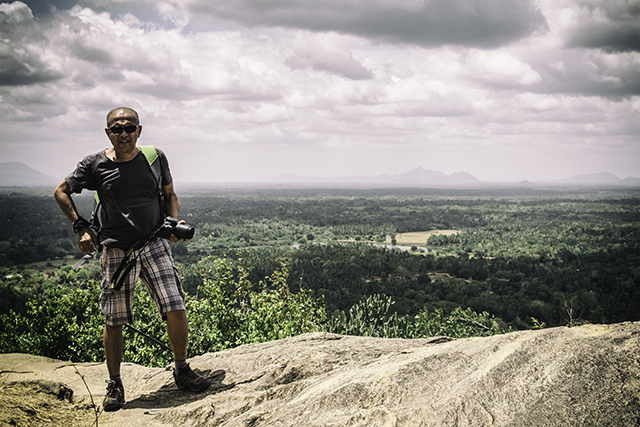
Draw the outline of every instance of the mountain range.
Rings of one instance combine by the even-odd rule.
[[[440,171],[428,170],[419,167],[404,173],[391,175],[387,174],[372,176],[365,176],[359,175],[327,178],[311,177],[288,174],[282,175],[274,179],[273,182],[283,183],[330,184],[388,185],[443,187],[475,187],[501,185],[532,186],[530,187],[549,185],[568,186],[640,186],[640,178],[632,177],[621,179],[613,174],[606,172],[578,175],[559,180],[534,183],[529,181],[524,181],[517,183],[490,182],[482,181],[465,172],[459,172],[448,175]]]
[[[489,182],[479,180],[470,174],[465,172],[452,173],[448,175],[439,171],[429,170],[419,167],[404,173],[398,174],[385,174],[370,176],[360,175],[326,178],[302,176],[291,174],[286,174],[275,178],[270,182],[280,184],[306,184],[311,185],[326,184],[330,185],[389,186],[442,187],[470,187],[509,186],[531,187],[552,185],[557,186],[627,186],[640,187],[640,178],[632,177],[621,179],[613,174],[606,172],[578,175],[555,181],[536,182],[524,181],[517,183]],[[35,170],[19,161],[9,163],[0,163],[0,187],[50,187],[55,186],[62,180]]]

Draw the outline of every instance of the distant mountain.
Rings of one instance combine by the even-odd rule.
[[[428,183],[439,180],[446,179],[447,175],[440,171],[426,170],[420,167],[419,167],[407,172],[402,174],[391,176],[393,181],[404,183]]]
[[[585,185],[617,185],[621,180],[620,178],[613,174],[606,172],[602,172],[595,174],[583,174],[574,176],[560,180],[556,181],[556,183],[568,184]]]
[[[607,172],[600,172],[602,173],[590,174],[582,174],[559,180],[553,182],[554,184],[588,186],[640,186],[640,178],[634,177],[630,177],[623,179],[621,179],[615,175]]]
[[[620,181],[618,184],[624,186],[635,186],[640,187],[640,178],[634,177],[629,177]]]
[[[479,180],[467,172],[459,172],[448,175],[440,171],[428,170],[419,167],[404,173],[398,174],[386,174],[371,176],[348,176],[328,178],[312,177],[290,174],[282,175],[272,180],[272,182],[282,183],[315,184],[349,184],[372,185],[391,185],[437,187],[457,187],[480,186],[485,187],[511,185],[522,187],[559,186],[640,186],[640,178],[630,177],[622,180],[614,174],[604,172],[593,174],[578,175],[556,181],[534,182],[526,180],[516,183],[487,182]]]
[[[10,162],[8,163],[0,163],[0,186],[38,187],[41,186],[56,186],[61,180],[37,171],[22,163],[18,162]]]
[[[431,181],[435,184],[452,185],[461,185],[482,184],[483,182],[474,177],[470,174],[465,172],[458,172],[450,175],[437,178]]]
[[[362,176],[362,175],[327,178],[309,177],[290,174],[281,175],[273,180],[274,182],[289,183],[346,183],[375,185],[373,184],[396,185],[431,186],[459,186],[478,185],[484,183],[466,172],[460,172],[447,175],[440,171],[426,170],[419,167],[406,173],[390,175],[391,174],[385,174],[373,176]]]

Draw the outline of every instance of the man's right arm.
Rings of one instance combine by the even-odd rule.
[[[71,196],[73,192],[71,188],[66,181],[62,181],[54,191],[54,196],[62,212],[70,220],[71,224],[79,218],[79,214]],[[98,244],[96,236],[91,229],[87,227],[83,227],[78,232],[78,242],[80,250],[85,253],[91,253],[95,252]]]

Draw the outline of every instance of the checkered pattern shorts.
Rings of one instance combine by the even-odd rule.
[[[105,248],[100,260],[100,270],[102,275],[101,292],[99,299],[99,306],[106,319],[106,324],[112,326],[133,322],[133,306],[134,294],[138,278],[140,278],[154,301],[163,318],[166,319],[166,313],[175,310],[185,310],[184,293],[171,254],[168,242],[164,239],[159,238],[151,242],[141,250],[135,251],[130,255],[130,260],[138,256],[134,266],[129,273],[121,289],[115,291],[110,285],[111,280],[125,254],[124,250],[116,248]]]

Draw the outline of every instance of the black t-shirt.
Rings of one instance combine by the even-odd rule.
[[[148,235],[162,219],[157,185],[145,156],[141,152],[133,159],[127,162],[115,162],[106,157],[106,149],[85,157],[77,166],[75,171],[65,179],[74,193],[79,193],[84,189],[97,191],[101,205],[101,227],[99,239],[102,245],[127,249]],[[171,185],[172,179],[167,159],[161,151],[157,149],[161,166],[162,186]]]

